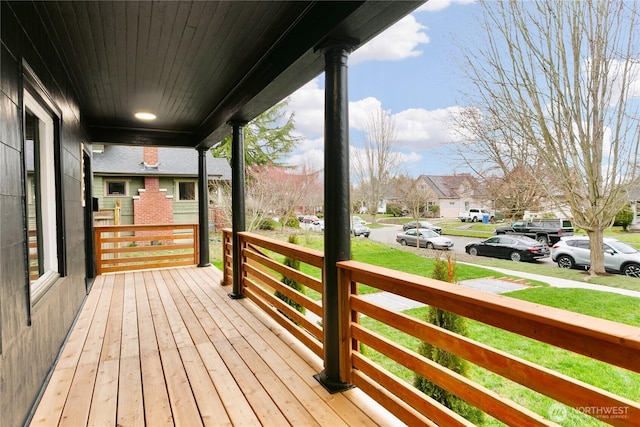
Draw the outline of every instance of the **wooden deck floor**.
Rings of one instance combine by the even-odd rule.
[[[31,422],[31,426],[162,426],[169,425],[192,426],[207,425],[266,426],[340,426],[399,425],[398,421],[356,389],[331,396],[312,376],[321,370],[323,362],[269,318],[249,300],[230,300],[227,295],[230,289],[219,286],[221,274],[217,269],[191,267],[99,276],[96,280]]]

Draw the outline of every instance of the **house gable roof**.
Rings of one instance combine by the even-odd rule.
[[[143,147],[137,146],[105,145],[103,153],[94,152],[92,167],[94,174],[99,175],[142,176],[161,176],[198,177],[198,151],[194,149],[158,147],[158,168],[145,167],[143,160]],[[226,158],[215,158],[207,153],[207,175],[209,180],[231,180],[231,170]]]
[[[437,194],[438,198],[455,199],[462,197],[459,193],[460,190],[465,183],[469,183],[472,179],[469,174],[460,174],[456,175],[420,175],[419,179],[424,180],[433,190]]]

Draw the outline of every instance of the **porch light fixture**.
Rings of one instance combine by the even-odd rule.
[[[138,112],[133,115],[138,119],[141,120],[149,121],[154,120],[156,119],[156,115],[152,113],[146,112]]]

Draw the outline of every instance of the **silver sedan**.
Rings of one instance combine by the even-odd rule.
[[[449,249],[453,248],[453,244],[452,240],[439,234],[432,230],[419,228],[421,229],[410,229],[396,235],[396,241],[403,245],[416,246],[416,241],[419,241],[419,246],[431,249]]]

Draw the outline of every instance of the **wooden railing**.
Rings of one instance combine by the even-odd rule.
[[[198,263],[199,249],[197,224],[163,224],[161,225],[138,225],[98,226],[94,227],[97,266],[97,274],[121,271],[193,265]]]
[[[344,286],[352,287],[353,283],[361,283],[473,319],[477,321],[636,372],[640,372],[640,328],[630,326],[514,299],[465,288],[426,278],[353,261],[338,263]],[[371,347],[419,375],[426,378],[508,425],[554,425],[551,421],[482,386],[443,368],[413,351],[404,348],[363,327],[357,322],[350,322],[352,370],[348,380],[368,393],[406,422],[427,422],[421,417],[426,417],[442,425],[458,425],[464,422],[456,414],[426,398],[410,385],[400,381],[359,353],[360,343]],[[422,340],[570,407],[597,415],[606,412],[620,417],[602,417],[602,421],[615,425],[636,425],[640,417],[640,404],[519,358],[421,321],[367,302],[361,297],[351,294],[348,312],[369,316],[398,330]],[[380,394],[380,384],[387,391]]]
[[[233,266],[232,264],[233,258],[232,248],[233,250],[232,230],[227,228],[222,230],[222,242],[223,278],[222,285],[231,285],[233,282],[233,274],[232,270]]]
[[[324,256],[322,252],[305,248],[292,244],[248,233],[239,233],[240,243],[242,249],[243,267],[241,289],[240,293],[247,296],[319,356],[323,356],[322,343],[323,339],[322,324],[322,284]],[[223,239],[225,276],[225,283],[231,284],[231,234],[229,230]],[[295,259],[307,266],[302,268],[310,271],[307,273],[284,265],[284,256]],[[302,293],[282,283],[283,276],[292,279],[302,286]],[[304,313],[295,309],[289,304],[275,294],[277,293],[303,308]],[[316,298],[311,298],[308,294],[313,292]]]
[[[409,425],[471,425],[468,421],[435,401],[370,359],[361,349],[365,346],[395,361],[399,366],[427,379],[507,425],[521,426],[556,425],[571,408],[610,424],[624,426],[638,425],[640,418],[640,403],[630,400],[555,371],[401,313],[392,311],[368,301],[357,293],[357,284],[363,284],[473,319],[482,323],[635,372],[640,372],[640,328],[466,288],[435,280],[353,261],[338,262],[340,285],[346,289],[347,301],[337,303],[343,309],[339,317],[349,323],[340,328],[346,335],[343,340],[343,381],[356,385]],[[262,250],[288,256],[321,269],[322,253],[248,233],[240,233],[243,258],[241,274],[243,292],[269,313],[322,358],[321,329],[272,295],[277,290],[301,304],[318,316],[322,316],[321,305],[281,284],[279,277],[286,275],[321,293],[321,282],[317,279],[290,269],[266,254]],[[469,362],[550,398],[554,403],[543,416],[469,379],[457,374],[418,354],[417,349],[408,349],[363,326],[359,316],[367,316],[389,327],[465,359]]]

